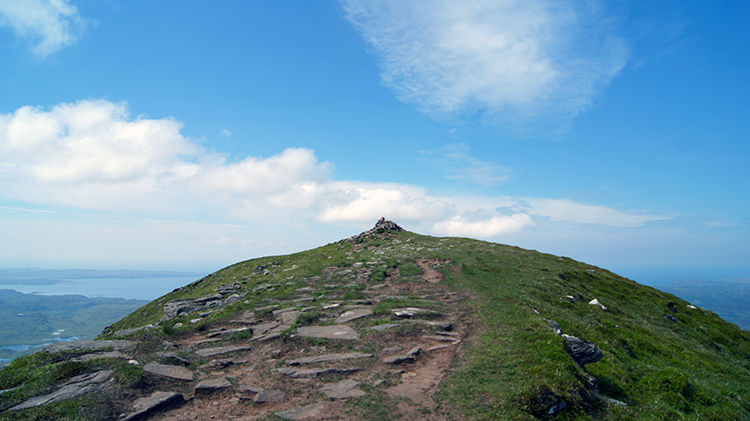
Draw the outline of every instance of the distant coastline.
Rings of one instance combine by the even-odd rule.
[[[206,275],[202,272],[119,270],[87,270],[83,269],[65,270],[35,269],[0,269],[0,288],[9,289],[28,294],[55,295],[82,295],[88,297],[103,297],[148,300],[152,300],[173,290],[188,284]]]

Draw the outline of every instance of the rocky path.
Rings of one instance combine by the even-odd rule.
[[[179,333],[162,341],[158,348],[133,341],[103,341],[89,344],[90,348],[76,349],[84,358],[121,358],[142,371],[143,379],[138,389],[126,391],[120,403],[125,410],[120,418],[128,420],[232,420],[270,419],[309,420],[373,418],[367,411],[381,407],[400,414],[403,419],[446,420],[437,410],[432,397],[454,361],[469,333],[459,302],[466,298],[448,289],[443,282],[442,268],[451,262],[446,259],[415,259],[411,275],[402,279],[397,270],[385,270],[386,275],[376,280],[371,276],[375,266],[384,264],[375,260],[322,268],[322,276],[307,277],[295,293],[280,299],[265,298],[280,284],[254,282],[252,289],[244,286],[248,281],[223,284],[204,297],[175,300],[163,303],[164,319],[157,324],[116,332],[104,332],[112,337],[165,338],[158,335],[149,334],[149,330],[170,328]],[[230,304],[241,304],[249,292],[254,295],[257,305],[247,305],[233,314],[218,313]],[[254,276],[265,276],[281,268],[275,263],[253,269]],[[404,252],[417,253],[420,248],[395,241],[390,245]],[[37,401],[56,399],[54,393],[20,405],[19,409],[35,405]],[[99,382],[111,387],[111,372],[95,375]],[[364,248],[357,242],[348,255],[351,260]],[[203,321],[212,314],[223,314],[209,323]],[[179,330],[185,323],[198,328]],[[199,281],[184,288],[198,288]],[[180,324],[170,320],[180,316]]]
[[[432,396],[459,351],[466,329],[451,307],[444,302],[456,299],[455,294],[449,294],[438,284],[409,285],[387,283],[375,289],[378,295],[366,300],[348,300],[336,299],[310,306],[291,305],[296,297],[240,315],[229,324],[214,327],[212,332],[190,336],[175,344],[175,353],[185,356],[195,368],[192,393],[187,393],[185,403],[149,418],[155,420],[254,419],[273,414],[279,419],[302,420],[351,419],[358,406],[345,404],[346,399],[391,398],[402,413],[417,411],[434,410]],[[376,312],[376,304],[385,299],[413,292],[420,288],[423,307],[394,308],[386,314]],[[253,331],[253,337],[239,340],[227,336],[217,341],[207,341],[217,332],[231,332],[238,324]],[[218,387],[205,387],[207,382],[213,382]],[[441,419],[438,414],[429,419]],[[306,314],[316,317],[300,317]]]

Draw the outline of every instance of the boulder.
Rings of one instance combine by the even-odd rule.
[[[560,335],[567,341],[568,351],[575,362],[582,367],[586,364],[594,363],[601,360],[603,357],[603,352],[592,342],[569,335],[564,334]]]

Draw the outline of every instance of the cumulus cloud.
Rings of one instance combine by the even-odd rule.
[[[423,189],[417,187],[400,184],[386,184],[350,183],[332,183],[330,187],[338,197],[325,207],[318,219],[324,222],[344,222],[376,220],[384,215],[397,220],[409,221],[432,220],[450,215],[452,205],[444,199],[430,194]]]
[[[33,44],[32,51],[37,57],[43,58],[64,48],[76,42],[79,37],[85,30],[89,22],[81,16],[77,8],[66,0],[1,0],[0,5],[0,25],[12,27],[18,37],[27,39]]]
[[[517,120],[538,116],[568,118],[591,107],[595,94],[612,80],[625,65],[629,53],[624,41],[615,35],[611,21],[598,1],[565,0],[478,0],[469,2],[458,0],[340,0],[348,19],[372,47],[379,59],[384,83],[404,102],[413,104],[431,116],[459,115],[478,112],[490,119]]]
[[[248,157],[238,162],[228,162],[227,157],[207,151],[180,134],[182,124],[170,118],[156,119],[142,117],[130,118],[126,103],[115,103],[104,100],[86,100],[70,104],[60,104],[48,110],[32,107],[22,107],[13,113],[0,115],[0,176],[7,180],[0,188],[5,196],[32,202],[107,210],[122,208],[133,209],[161,209],[217,200],[230,201],[254,200],[262,196],[279,194],[305,183],[325,180],[331,166],[326,163],[318,163],[313,151],[306,149],[288,149],[275,156],[264,158]]]
[[[127,104],[100,100],[87,100],[69,104],[60,104],[48,110],[32,107],[22,107],[12,113],[0,115],[0,198],[52,207],[61,206],[107,212],[114,215],[144,215],[150,218],[218,219],[258,221],[264,224],[293,224],[315,222],[330,224],[370,223],[383,216],[407,224],[415,230],[438,234],[489,238],[517,232],[535,225],[535,218],[618,227],[636,227],[665,217],[583,204],[565,200],[459,195],[434,192],[419,186],[395,183],[376,183],[353,180],[337,181],[331,177],[332,163],[320,162],[312,149],[290,148],[270,157],[248,157],[238,160],[206,150],[181,134],[182,124],[170,118],[130,117]],[[236,244],[240,241],[233,235],[223,234],[203,240],[204,244]],[[468,159],[465,147],[449,149],[461,159]],[[487,164],[468,160],[480,168]]]

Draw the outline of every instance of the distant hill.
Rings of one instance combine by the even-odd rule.
[[[103,331],[104,341],[54,349],[18,359],[0,375],[0,420],[230,419],[449,420],[750,420],[750,333],[676,296],[637,283],[597,267],[565,258],[510,246],[462,238],[436,238],[403,231],[396,224],[382,220],[372,230],[341,241],[291,255],[266,257],[237,263],[154,300]],[[85,396],[69,393],[64,401],[42,404],[85,383]]]

